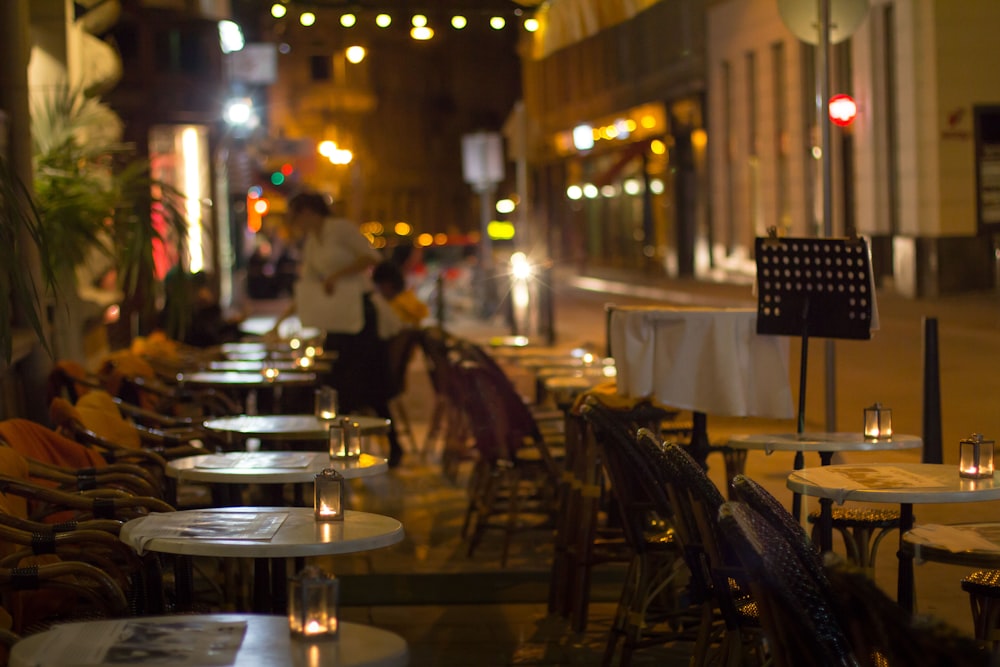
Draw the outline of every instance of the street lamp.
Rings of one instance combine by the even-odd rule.
[[[253,127],[259,120],[254,111],[252,100],[248,97],[232,98],[226,103],[223,114],[225,120],[231,127]]]

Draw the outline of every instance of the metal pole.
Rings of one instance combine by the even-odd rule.
[[[480,234],[479,271],[480,280],[479,291],[482,299],[480,315],[486,318],[493,316],[497,305],[492,244],[488,232],[489,224],[492,218],[492,204],[494,200],[495,187],[494,183],[479,187],[481,224]]]
[[[922,463],[943,463],[943,444],[940,387],[940,372],[937,318],[924,318],[924,339],[923,418],[923,448]]]
[[[827,115],[830,91],[830,0],[818,0],[820,35],[817,62],[817,121],[820,127],[821,143],[823,235],[828,238],[833,236],[831,127]],[[836,431],[836,365],[835,344],[833,339],[827,339],[825,343],[825,377],[826,381],[825,394],[825,425],[827,431]]]

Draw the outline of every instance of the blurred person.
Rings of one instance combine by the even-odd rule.
[[[390,420],[388,437],[390,450],[388,462],[391,468],[400,465],[402,450],[391,417],[388,403],[392,388],[386,340],[401,327],[391,309],[377,307],[378,296],[373,291],[368,271],[382,259],[354,222],[334,214],[326,198],[316,192],[301,192],[288,200],[289,229],[301,236],[303,245],[299,275],[289,307],[277,320],[269,335],[276,336],[281,322],[296,313],[303,327],[316,327],[326,332],[325,349],[335,352],[331,371],[322,381],[337,389],[341,411],[348,414],[368,407],[380,417]]]
[[[388,303],[402,323],[411,327],[419,327],[424,319],[429,316],[429,308],[424,302],[420,300],[412,289],[407,288],[403,273],[399,266],[392,261],[384,261],[375,266],[372,273],[372,281],[379,293]]]
[[[165,303],[160,315],[159,326],[169,338],[197,347],[209,347],[238,340],[241,335],[239,326],[245,317],[245,313],[226,313],[212,285],[212,276],[204,272],[189,273],[179,266],[174,266],[164,277]]]

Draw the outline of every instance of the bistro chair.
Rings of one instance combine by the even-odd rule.
[[[464,392],[464,405],[478,456],[470,478],[469,501],[462,533],[468,536],[468,555],[472,556],[486,531],[492,529],[503,531],[501,566],[506,567],[511,539],[515,533],[525,530],[552,530],[554,525],[556,490],[561,470],[556,458],[559,454],[543,436],[532,416],[510,383],[477,361],[467,360],[458,364],[458,373]]]
[[[682,446],[662,440],[659,435],[647,429],[640,429],[637,441],[658,478],[658,483],[666,489],[675,513],[675,521],[685,547],[685,558],[692,573],[692,592],[702,603],[702,617],[693,665],[701,665],[716,662],[729,665],[755,666],[767,664],[769,655],[761,630],[757,601],[750,595],[748,576],[740,562],[719,538],[718,510],[726,500],[702,468]]]
[[[16,452],[28,461],[31,478],[54,488],[73,491],[108,488],[144,496],[158,496],[159,491],[156,479],[149,471],[137,465],[110,461],[97,450],[72,440],[49,428],[25,419],[11,419],[0,422],[0,442]]]
[[[458,375],[457,366],[460,354],[456,351],[459,340],[440,327],[428,327],[421,330],[420,344],[434,394],[434,406],[431,412],[427,434],[422,449],[425,456],[435,451],[440,440],[441,444],[441,465],[444,476],[451,481],[457,480],[459,464],[473,455],[469,445],[471,435],[464,407],[464,399],[461,381]]]
[[[723,539],[737,556],[749,575],[749,586],[758,605],[761,623],[768,640],[769,651],[777,667],[852,667],[861,665],[837,620],[828,594],[805,568],[796,551],[771,523],[744,503],[729,502],[720,506],[718,517]]]
[[[406,437],[414,453],[422,453],[422,448],[416,439],[403,398],[407,385],[407,377],[410,365],[415,353],[421,344],[422,333],[419,329],[411,328],[405,328],[387,341],[387,352],[389,357],[390,379],[392,383],[389,407],[395,421],[398,426],[398,432]]]
[[[823,566],[822,557],[814,540],[813,542],[790,512],[771,494],[757,482],[743,474],[736,474],[730,484],[734,499],[745,503],[759,514],[784,538],[795,551],[803,565],[815,578],[821,579]]]
[[[123,521],[155,511],[171,511],[170,507],[155,499],[131,496],[118,491],[103,492],[96,490],[69,493],[38,485],[31,481],[29,462],[8,447],[0,447],[0,549],[0,567],[23,568],[60,562],[81,562],[98,568],[112,577],[120,588],[127,593],[130,607],[136,613],[155,611],[162,609],[162,588],[158,561],[154,558],[140,557],[118,540],[118,532]]]
[[[990,647],[995,655],[1000,655],[1000,570],[975,570],[961,580],[961,589],[968,593],[972,615],[974,634],[977,640]]]
[[[869,573],[873,573],[879,546],[886,536],[900,528],[900,514],[897,508],[874,508],[833,506],[832,511],[832,528],[840,533],[843,539],[848,560]],[[813,524],[813,539],[818,540],[820,511],[816,510],[809,513],[807,518],[808,522]]]
[[[23,635],[41,631],[58,622],[99,618],[117,618],[129,615],[129,603],[125,595],[112,577],[98,567],[78,561],[59,562],[15,568],[0,568],[0,591],[12,618],[12,632]]]
[[[602,464],[608,475],[625,542],[628,547],[628,569],[602,663],[612,665],[621,643],[619,664],[623,667],[630,665],[633,651],[644,647],[679,641],[695,641],[699,619],[698,608],[685,603],[687,575],[681,542],[671,523],[674,513],[665,489],[657,483],[635,440],[636,425],[626,415],[618,414],[594,399],[582,405],[581,413],[593,430]],[[586,595],[590,577],[580,576],[595,562],[592,553],[575,560],[577,574],[573,582],[581,595]],[[614,556],[604,554],[603,559],[611,560]]]

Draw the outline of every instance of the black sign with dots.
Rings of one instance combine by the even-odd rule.
[[[756,242],[756,256],[758,303],[757,332],[761,334],[786,335],[844,339],[870,339],[874,297],[870,258],[866,242],[862,239],[758,238]]]

